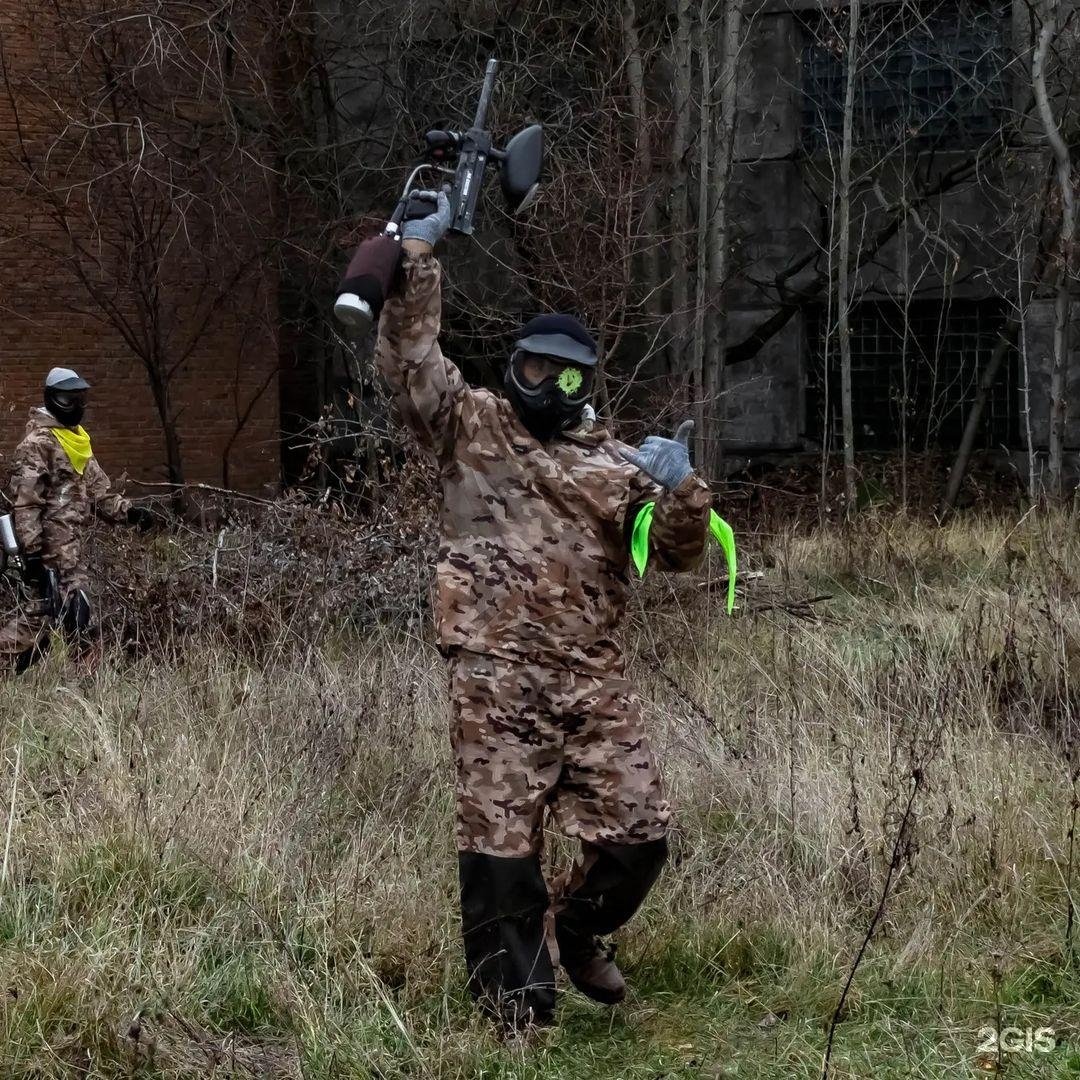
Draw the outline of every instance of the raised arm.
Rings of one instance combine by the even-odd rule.
[[[376,365],[392,387],[403,419],[422,445],[441,462],[450,456],[456,437],[461,407],[468,395],[468,389],[458,369],[443,355],[438,342],[441,320],[441,268],[433,253],[411,254],[407,250],[403,266],[404,284],[401,293],[388,300],[382,312],[376,348]]]
[[[393,389],[401,415],[420,443],[441,465],[451,457],[462,416],[471,394],[458,368],[443,355],[438,342],[441,323],[441,267],[433,252],[433,244],[441,237],[449,221],[450,209],[445,193],[437,194],[438,211],[420,220],[407,222],[404,229],[403,288],[386,302],[382,312],[376,346],[376,364]]]

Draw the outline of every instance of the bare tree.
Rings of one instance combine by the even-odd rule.
[[[708,280],[712,302],[706,313],[705,330],[704,396],[709,407],[704,434],[705,453],[699,461],[707,476],[718,476],[722,463],[721,446],[723,416],[724,374],[726,363],[726,291],[729,268],[730,225],[729,209],[739,85],[739,64],[744,42],[741,0],[725,0],[723,5],[719,73],[712,90],[713,100],[719,102],[714,138],[715,147],[712,191],[708,204],[710,221],[708,235]]]
[[[849,14],[846,81],[843,111],[843,133],[840,163],[839,215],[839,263],[837,289],[841,367],[841,403],[843,422],[844,479],[848,513],[854,508],[856,496],[856,478],[854,458],[854,428],[852,398],[852,367],[850,319],[851,297],[850,267],[851,255],[851,168],[853,147],[854,97],[859,55],[859,0],[851,0]]]
[[[65,269],[72,281],[71,308],[112,327],[144,370],[162,430],[168,480],[179,489],[186,477],[175,383],[207,338],[237,306],[257,311],[269,206],[264,146],[243,127],[239,110],[249,98],[266,99],[268,92],[257,56],[241,47],[234,13],[228,4],[210,18],[195,18],[187,5],[166,0],[149,7],[120,8],[95,0],[50,0],[30,13],[32,21],[21,31],[37,44],[38,64],[14,69],[0,47],[4,89],[15,120],[14,138],[5,154],[5,170],[18,198],[49,219],[50,231],[30,230],[21,239],[38,247],[52,266]],[[256,400],[237,400],[237,435],[250,416]]]
[[[1046,226],[1046,202],[1043,200],[1041,218],[1037,233],[1039,239],[1029,275],[1022,283],[1013,315],[1001,329],[989,358],[980,374],[976,394],[967,417],[960,445],[956,453],[939,509],[942,516],[948,515],[954,508],[974,447],[990,392],[1008,355],[1015,347],[1031,300],[1046,273],[1052,241]],[[1033,452],[1029,444],[1029,454]]]
[[[1035,4],[1029,8],[1032,48],[1023,58],[1029,104],[1018,112],[1014,122],[1017,131],[1037,130],[1026,126],[1034,114],[1048,149],[1039,183],[1006,192],[1009,222],[1003,232],[1002,263],[1016,262],[1015,286],[1010,284],[1012,310],[980,375],[978,387],[940,505],[942,515],[950,513],[956,504],[990,394],[1006,362],[1019,346],[1023,383],[1020,388],[1029,462],[1028,489],[1033,500],[1039,496],[1036,479],[1039,448],[1033,436],[1029,358],[1029,314],[1032,303],[1052,293],[1054,297],[1054,327],[1052,336],[1048,411],[1049,495],[1060,498],[1063,488],[1063,448],[1067,428],[1068,342],[1072,283],[1075,274],[1070,257],[1075,231],[1075,197],[1068,149],[1080,135],[1073,108],[1062,112],[1068,124],[1063,132],[1054,118],[1051,98],[1059,96],[1067,102],[1071,97],[1071,58],[1075,53],[1075,42],[1067,42],[1055,2],[1047,11]],[[1053,71],[1057,81],[1051,86],[1049,59],[1056,50],[1060,55]],[[997,185],[1003,190],[1009,185],[1003,180]]]
[[[1073,170],[1069,149],[1059,129],[1047,88],[1046,66],[1051,47],[1059,31],[1059,0],[1050,0],[1032,60],[1032,83],[1040,119],[1055,162],[1057,190],[1061,206],[1059,241],[1055,271],[1056,281],[1049,411],[1049,476],[1051,496],[1059,500],[1063,497],[1063,464],[1065,436],[1068,418],[1067,386],[1071,303],[1073,250],[1076,222]]]
[[[1018,310],[1019,319],[1018,336],[1020,344],[1022,377],[1021,396],[1025,430],[1025,445],[1027,449],[1027,485],[1028,497],[1032,504],[1036,503],[1039,496],[1036,467],[1036,457],[1031,416],[1031,386],[1026,317],[1026,309],[1019,305]],[[1023,263],[1022,244],[1018,242],[1015,258],[1017,274],[1017,288],[1016,293],[1018,302],[1023,294]]]
[[[376,461],[384,407],[366,354],[350,350],[331,326],[328,303],[347,248],[380,223],[425,128],[468,117],[485,56],[496,51],[504,62],[492,120],[502,134],[534,119],[546,124],[551,152],[548,180],[539,208],[524,221],[510,221],[489,205],[476,239],[449,246],[446,333],[471,377],[497,379],[510,330],[524,312],[545,306],[576,310],[597,329],[605,353],[598,383],[603,410],[617,420],[630,400],[656,402],[659,424],[690,408],[698,423],[698,463],[711,478],[719,472],[728,372],[758,355],[796,318],[825,310],[825,339],[839,346],[844,468],[849,503],[854,499],[855,455],[867,430],[851,382],[862,300],[894,302],[903,371],[896,393],[907,496],[907,447],[929,444],[956,391],[928,355],[946,335],[922,343],[913,329],[914,300],[936,290],[947,303],[967,235],[949,217],[947,199],[969,190],[984,190],[1024,121],[1022,108],[957,153],[939,119],[948,104],[900,104],[890,130],[876,129],[865,88],[890,85],[893,43],[910,39],[916,52],[933,44],[925,8],[909,1],[785,16],[836,62],[840,124],[790,153],[790,167],[813,205],[800,251],[762,275],[745,268],[756,241],[753,221],[732,223],[731,198],[746,182],[736,149],[740,74],[757,16],[734,0],[590,2],[563,21],[545,7],[453,0],[389,21],[374,0],[325,4],[232,3],[203,14],[172,0],[107,8],[102,0],[48,0],[61,34],[34,81],[6,72],[7,93],[21,113],[34,112],[8,162],[22,197],[45,209],[55,228],[34,236],[77,281],[77,305],[115,328],[145,370],[166,439],[170,479],[184,476],[184,445],[175,384],[210,329],[264,287],[280,287],[285,336],[312,367],[312,416],[355,461]],[[727,327],[727,295],[754,289],[763,311],[756,326],[739,339]],[[956,92],[978,97],[991,68],[957,60]],[[994,192],[1020,229],[1035,232],[1022,204],[1031,191],[1007,191]],[[239,432],[254,413],[259,389],[238,385],[232,412]],[[1055,376],[1065,388],[1068,318],[1059,314]],[[926,374],[929,417],[915,422],[915,384]],[[46,113],[54,119],[52,139],[36,137]],[[1001,368],[990,364],[982,373],[996,387]],[[1064,394],[1055,428],[1064,433]]]
[[[669,366],[672,372],[686,379],[686,353],[689,307],[689,257],[690,213],[688,155],[690,151],[692,81],[691,0],[675,0],[675,33],[673,42],[672,131],[670,144],[671,256],[671,338]]]
[[[706,449],[708,445],[707,408],[710,404],[706,387],[706,309],[709,304],[708,249],[710,228],[708,209],[712,201],[710,192],[711,166],[710,154],[712,137],[711,96],[713,92],[711,70],[712,32],[708,0],[700,0],[695,28],[695,42],[700,80],[699,121],[696,154],[698,174],[695,291],[690,381],[695,423],[696,461],[706,463]]]
[[[636,0],[623,0],[622,15],[623,38],[626,57],[626,73],[633,123],[633,143],[637,167],[636,174],[640,175],[641,231],[645,241],[642,255],[646,292],[644,305],[647,315],[655,321],[660,318],[662,277],[660,267],[661,248],[653,169],[652,126],[645,86],[645,60],[639,32]]]

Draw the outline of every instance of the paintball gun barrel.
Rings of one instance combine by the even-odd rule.
[[[502,150],[494,146],[486,123],[499,62],[493,57],[488,62],[473,124],[467,131],[430,130],[424,138],[424,157],[411,171],[398,202],[381,233],[362,242],[354,254],[339,287],[334,312],[339,320],[356,331],[366,331],[377,318],[385,299],[393,289],[400,264],[402,226],[405,221],[425,216],[435,209],[430,200],[419,194],[416,184],[427,176],[426,189],[437,186],[439,176],[453,176],[452,182],[442,184],[452,205],[450,231],[469,236],[473,232],[475,215],[487,166],[493,161],[498,167],[501,188],[509,212],[517,216],[533,204],[537,196],[544,154],[542,125],[534,124],[517,133]]]

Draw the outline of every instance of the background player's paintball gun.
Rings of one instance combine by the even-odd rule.
[[[450,231],[470,235],[487,166],[493,161],[498,168],[501,189],[510,213],[519,214],[533,204],[538,192],[544,152],[542,127],[536,123],[517,133],[502,150],[495,147],[486,125],[498,64],[493,57],[488,62],[473,125],[465,132],[437,130],[426,133],[423,158],[410,174],[395,209],[381,234],[363,241],[354,254],[339,287],[334,309],[337,318],[355,330],[364,331],[372,324],[393,287],[401,258],[401,226],[404,221],[429,215],[436,207],[417,192],[418,185],[429,189],[438,186],[438,174],[453,175],[453,181],[442,185],[449,197],[452,213]]]
[[[44,568],[41,578],[30,579],[26,560],[15,531],[13,518],[10,514],[0,515],[0,574],[15,575],[20,585],[26,589],[35,588],[40,595],[35,598],[41,602],[40,613],[54,621],[60,614],[61,608],[61,598],[58,577],[55,570]]]

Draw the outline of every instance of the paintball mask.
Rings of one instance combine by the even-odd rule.
[[[578,320],[569,315],[543,315],[530,320],[522,329],[514,344],[514,349],[505,375],[505,390],[523,424],[538,441],[546,442],[562,431],[571,429],[579,422],[591,396],[597,359],[596,347],[592,338]]]
[[[49,372],[45,382],[44,401],[46,410],[66,427],[73,428],[80,426],[85,412],[87,392],[91,386],[73,370],[57,367]]]

